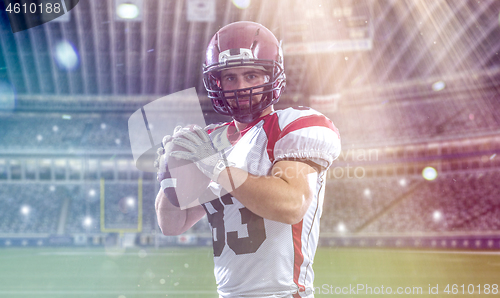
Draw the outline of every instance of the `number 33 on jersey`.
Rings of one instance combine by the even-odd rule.
[[[212,228],[213,234],[213,248],[215,257],[220,257],[227,242],[228,247],[237,255],[244,254],[255,253],[264,241],[266,237],[264,222],[263,218],[253,213],[236,200],[236,205],[230,194],[226,194],[219,199],[214,200],[204,205],[205,210],[207,213],[208,220]],[[241,229],[231,231],[226,229],[224,222],[224,210],[230,214],[236,215],[239,213],[233,212],[228,212],[231,208],[236,208],[239,212],[240,217],[234,216],[235,218],[226,218],[225,221],[236,221],[232,224],[228,222],[228,227],[241,227]]]

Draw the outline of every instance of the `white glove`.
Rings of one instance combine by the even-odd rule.
[[[191,128],[184,128],[176,134],[171,142],[186,149],[186,151],[174,151],[170,153],[170,156],[177,158],[191,161],[195,163],[199,170],[212,180],[216,182],[220,173],[227,167],[230,166],[227,161],[225,155],[225,150],[232,145],[228,141],[218,137],[216,145],[211,139],[209,135],[205,130],[198,126],[195,126]]]
[[[157,157],[155,161],[154,162],[154,167],[157,168],[157,175],[158,181],[164,180],[159,177],[162,173],[168,172],[168,169],[166,163],[174,144],[171,142],[174,139],[171,135],[167,135],[163,137],[161,146],[157,150]],[[173,136],[174,135],[182,130],[182,126],[178,126],[174,128]]]

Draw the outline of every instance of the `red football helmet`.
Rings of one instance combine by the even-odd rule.
[[[252,22],[243,21],[229,24],[219,30],[212,38],[207,48],[206,59],[203,69],[203,81],[214,109],[217,113],[230,116],[241,123],[248,123],[258,118],[264,109],[278,102],[286,83],[286,79],[284,71],[283,56],[280,44],[272,32],[260,24]],[[254,67],[265,71],[270,78],[267,83],[249,88],[222,91],[220,76],[221,71],[233,67]],[[249,109],[243,109],[233,107],[229,105],[228,99],[234,99],[238,102],[238,92],[248,91],[250,95],[250,105]],[[257,104],[252,105],[251,95],[263,94],[261,101]]]

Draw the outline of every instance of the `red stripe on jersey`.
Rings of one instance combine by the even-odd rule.
[[[268,118],[265,119],[265,123],[263,124],[263,128],[266,133],[268,141],[267,146],[267,151],[269,158],[271,162],[274,162],[274,146],[277,140],[280,138],[281,134],[281,130],[279,126],[278,117],[276,113],[275,114],[271,114]]]
[[[227,137],[231,144],[232,145],[234,146],[241,137],[242,136],[238,130],[236,128],[234,121],[230,123],[227,132]]]
[[[285,136],[289,133],[303,128],[316,126],[329,128],[333,130],[337,135],[340,140],[340,135],[337,128],[333,124],[329,119],[321,115],[312,115],[301,117],[295,120],[290,123],[282,130],[280,129],[279,124],[278,114],[277,113],[269,115],[265,122],[263,127],[267,135],[268,141],[267,147],[267,151],[270,161],[274,163],[274,147],[277,141]]]
[[[228,123],[229,127],[228,128],[227,135],[228,139],[233,146],[256,124],[264,118],[268,116],[266,115],[265,115],[247,124],[245,128],[239,132],[237,128],[234,121]]]
[[[300,270],[302,264],[304,260],[304,257],[302,253],[302,244],[301,237],[302,233],[303,219],[299,223],[292,225],[292,230],[294,250],[294,258],[293,279],[294,283],[298,286],[298,292],[305,292],[305,286],[299,284]],[[300,298],[300,294],[296,293],[292,296],[295,298]]]
[[[337,128],[333,124],[329,119],[321,115],[311,115],[307,116],[301,117],[293,121],[286,126],[281,133],[280,138],[293,131],[308,127],[316,126],[329,128],[333,130],[337,135],[340,140],[340,135]]]

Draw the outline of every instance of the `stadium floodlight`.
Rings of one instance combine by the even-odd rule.
[[[28,205],[25,205],[21,206],[21,211],[20,209],[21,214],[25,215],[25,216],[29,215],[30,211],[31,211],[29,206]]]
[[[242,9],[246,9],[250,6],[251,2],[251,0],[232,0],[232,2],[237,8]]]
[[[337,226],[337,231],[342,232],[340,233],[344,233],[346,231],[346,227],[344,223],[340,222]]]
[[[60,68],[66,70],[73,70],[78,67],[79,63],[79,57],[77,51],[73,45],[67,41],[62,41],[57,43],[55,47],[55,51],[54,55],[57,63]]]
[[[436,221],[440,221],[442,218],[442,213],[439,211],[437,210],[433,212],[433,220]]]
[[[90,227],[92,224],[92,218],[90,217],[85,217],[83,221],[83,225],[86,227]]]
[[[435,180],[437,177],[437,172],[435,168],[431,167],[425,167],[422,172],[422,174],[423,178],[429,181]]]
[[[445,82],[441,80],[439,81],[438,81],[434,83],[433,82],[432,89],[435,91],[439,91],[443,90],[446,86]]]
[[[135,199],[132,197],[128,197],[126,200],[126,202],[127,206],[132,207],[134,207],[135,203]]]
[[[115,0],[115,20],[125,21],[142,21],[143,0]]]
[[[125,4],[120,4],[117,8],[117,15],[124,19],[132,19],[137,18],[137,17],[139,14],[139,9],[135,4],[123,3]]]

